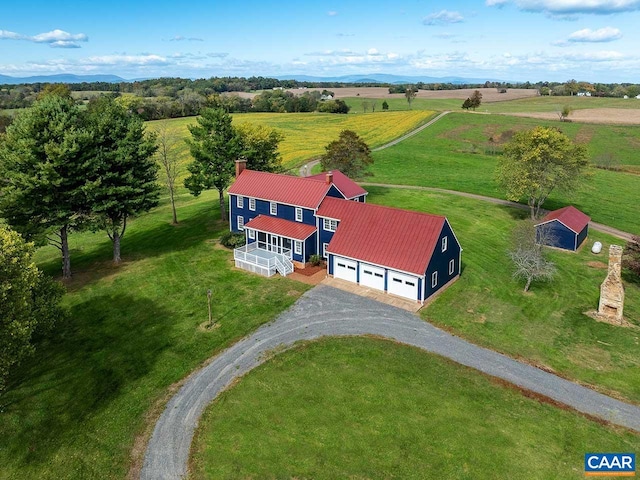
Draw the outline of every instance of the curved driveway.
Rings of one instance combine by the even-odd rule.
[[[325,336],[377,335],[432,352],[553,399],[581,411],[640,432],[640,407],[621,402],[490,350],[478,347],[433,326],[410,313],[375,301],[326,286],[320,285],[306,293],[288,310],[271,323],[264,325],[250,335],[219,354],[212,362],[193,374],[175,396],[170,400],[156,425],[148,446],[141,475],[142,479],[177,479],[185,477],[192,438],[202,412],[215,397],[236,379],[267,360],[283,348],[301,340],[310,340]]]

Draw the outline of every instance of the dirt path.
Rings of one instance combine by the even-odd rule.
[[[209,364],[189,377],[176,395],[170,400],[156,425],[147,449],[140,479],[149,480],[183,478],[187,473],[190,448],[198,422],[205,408],[225,389],[242,376],[274,355],[301,340],[312,340],[327,336],[348,336],[375,335],[432,352],[532,392],[579,411],[640,432],[640,407],[624,403],[501,354],[472,344],[431,325],[410,313],[385,304],[326,286],[321,285],[304,294],[289,310],[213,358]]]
[[[392,141],[379,147],[372,149],[372,152],[377,152],[397,144],[404,140],[413,136],[425,129],[446,115],[450,113],[450,111],[444,111],[423,125]],[[299,169],[299,175],[303,177],[311,175],[313,167],[319,164],[320,160],[316,158],[309,161]]]
[[[450,194],[464,197],[486,202],[507,206],[524,210],[529,210],[529,206],[522,204],[506,200],[464,192],[433,187],[414,186],[364,182],[358,184],[364,187],[368,186],[403,189],[426,191]],[[627,241],[631,240],[632,234],[627,232],[622,231],[606,225],[594,222],[590,222],[589,227],[594,230],[609,234],[623,240]],[[548,210],[542,210],[542,213],[546,213]]]

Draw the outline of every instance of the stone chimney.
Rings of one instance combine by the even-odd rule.
[[[326,173],[326,184],[330,185],[331,184],[333,183],[333,173],[330,171]]]
[[[621,267],[623,248],[617,245],[611,245],[609,251],[609,259],[608,272],[607,276],[601,285],[598,311],[598,315],[604,317],[610,321],[622,323],[623,317],[624,293],[624,288],[621,278]]]
[[[246,169],[246,163],[247,163],[246,159],[242,158],[241,158],[235,161],[235,177],[238,178],[241,173]]]

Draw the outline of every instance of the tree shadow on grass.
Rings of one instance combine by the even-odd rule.
[[[9,455],[16,460],[15,464],[33,465],[48,462],[77,432],[81,440],[87,433],[83,423],[99,414],[136,382],[152,370],[159,356],[170,344],[168,331],[172,323],[165,321],[171,314],[159,308],[151,301],[122,294],[114,296],[97,296],[71,308],[70,318],[65,324],[58,327],[53,337],[37,346],[35,355],[27,360],[13,375],[6,393],[0,399],[5,419],[0,419],[0,433],[6,428],[15,430],[5,444]],[[116,430],[111,437],[121,433]]]

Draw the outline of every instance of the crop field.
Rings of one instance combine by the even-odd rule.
[[[324,154],[324,147],[330,142],[338,138],[340,132],[345,129],[355,130],[372,148],[388,142],[420,126],[434,116],[434,111],[417,110],[408,112],[379,112],[362,115],[344,115],[313,113],[282,114],[278,113],[261,113],[233,114],[233,122],[238,123],[251,123],[268,126],[281,132],[285,136],[280,145],[284,168],[293,168],[302,165],[306,160]],[[194,117],[148,122],[148,126],[152,130],[164,122],[172,135],[180,139],[189,138],[187,126],[197,122]],[[185,164],[189,158],[186,146],[180,145],[180,154]]]
[[[372,182],[437,187],[503,198],[504,194],[495,181],[495,172],[498,161],[499,144],[515,131],[532,128],[537,125],[559,126],[570,138],[587,144],[589,157],[594,164],[600,157],[610,155],[619,160],[622,168],[629,171],[636,171],[640,162],[636,153],[640,140],[640,131],[634,126],[600,126],[571,123],[547,122],[540,120],[499,115],[475,115],[459,113],[450,114],[422,132],[390,148],[374,153],[373,177],[367,179]],[[572,204],[589,214],[594,221],[613,226],[626,231],[638,233],[640,229],[637,214],[640,203],[640,176],[632,173],[595,169],[592,176],[583,188],[573,193],[553,193],[544,207],[551,209]],[[496,140],[497,146],[490,146],[489,138]],[[497,149],[493,155],[488,151],[493,148]]]

